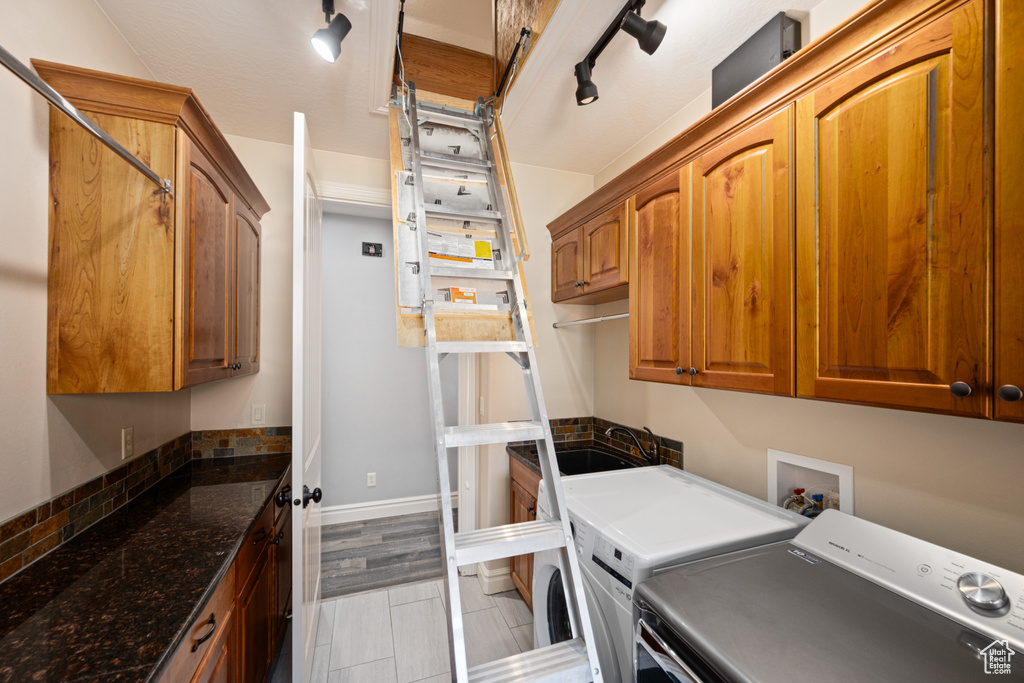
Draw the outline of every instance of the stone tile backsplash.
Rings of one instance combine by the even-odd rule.
[[[275,453],[291,453],[291,427],[263,427],[223,430],[192,431],[192,442],[193,458],[226,457]]]
[[[0,582],[11,576],[69,540],[136,497],[192,459],[291,452],[291,427],[270,427],[226,430],[206,430],[186,433],[126,463],[75,488],[0,523]]]
[[[613,433],[610,437],[605,435],[605,431],[612,426],[624,426],[632,430],[640,439],[645,448],[649,451],[653,444],[650,435],[640,427],[621,425],[596,417],[575,417],[567,418],[551,419],[552,437],[556,445],[563,443],[577,441],[594,441],[630,453],[638,458],[642,457],[632,440],[620,432]],[[659,458],[659,464],[671,465],[683,469],[683,444],[679,441],[656,435]]]

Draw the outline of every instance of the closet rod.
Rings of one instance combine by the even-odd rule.
[[[622,313],[613,315],[590,318],[573,321],[561,322],[557,322],[553,323],[553,327],[557,329],[558,328],[576,325],[589,324],[629,317],[629,313]]]
[[[169,179],[161,179],[159,175],[136,157],[35,74],[32,70],[0,45],[0,62],[12,72],[40,94],[54,106],[84,128],[119,156],[130,164],[161,188],[164,193],[172,194],[172,185]]]

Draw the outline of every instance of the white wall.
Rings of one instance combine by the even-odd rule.
[[[123,426],[135,427],[135,452],[141,454],[189,430],[189,393],[47,397],[45,392],[46,348],[48,197],[48,104],[6,69],[0,69],[0,248],[0,444],[0,522],[120,465],[120,433]],[[0,1],[0,44],[26,64],[33,57],[145,78],[153,77],[94,3],[77,0],[51,0],[47,2]]]
[[[433,494],[438,492],[424,348],[400,348],[397,343],[392,225],[391,220],[324,214],[323,263],[323,486],[326,507]],[[457,424],[458,360],[452,356],[440,364],[445,416],[449,424]],[[457,449],[449,449],[450,490],[457,490]],[[384,257],[361,256],[363,241],[383,244]],[[365,486],[368,472],[377,473],[377,487]]]

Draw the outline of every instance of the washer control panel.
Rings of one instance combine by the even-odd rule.
[[[793,544],[958,622],[996,639],[1005,639],[1018,648],[1024,648],[1024,576],[890,529],[832,510],[826,510],[792,540]]]

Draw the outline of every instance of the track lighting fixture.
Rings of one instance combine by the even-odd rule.
[[[345,15],[339,13],[332,20],[331,15],[335,13],[334,8],[334,0],[322,0],[322,7],[328,26],[317,31],[310,39],[312,45],[320,56],[330,63],[334,63],[340,55],[342,41],[353,27]]]
[[[575,93],[577,104],[581,106],[594,102],[598,99],[598,94],[596,85],[591,81],[591,65],[585,60],[575,64],[575,72],[577,83],[577,88]]]
[[[580,106],[592,103],[598,99],[597,88],[591,78],[591,73],[596,64],[597,58],[620,29],[637,39],[641,49],[648,54],[653,54],[658,48],[666,34],[666,26],[655,20],[647,21],[641,18],[640,12],[646,0],[629,0],[596,44],[584,59],[575,65],[575,74],[577,83],[576,100]]]
[[[646,53],[651,55],[656,51],[663,39],[666,31],[666,26],[656,20],[648,21],[641,18],[637,12],[627,11],[622,21],[621,28],[628,34],[637,39],[640,47]]]

